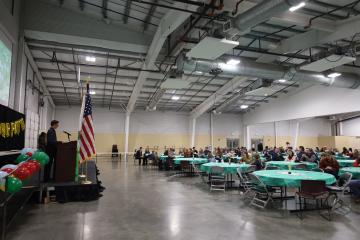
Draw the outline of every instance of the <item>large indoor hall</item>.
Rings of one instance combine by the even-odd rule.
[[[360,232],[360,0],[0,0],[0,240],[170,240],[274,239],[309,240],[358,240]]]

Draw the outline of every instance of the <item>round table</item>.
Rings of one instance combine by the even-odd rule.
[[[168,156],[166,155],[161,155],[160,157],[160,161],[166,161],[168,158]],[[175,158],[183,158],[183,156],[179,155],[175,155]]]
[[[353,175],[352,178],[355,179],[360,179],[360,167],[344,167],[339,170],[339,174],[343,174],[347,172],[352,174]]]
[[[281,161],[268,161],[270,162],[266,162],[266,166],[274,166],[278,167],[282,170],[288,170],[290,165],[292,169],[296,166],[300,164],[306,164],[307,166],[307,170],[310,170],[317,167],[317,165],[316,163],[308,162],[299,162]]]
[[[201,164],[209,162],[207,158],[175,158],[174,161],[175,164],[180,165],[182,161],[189,161],[190,164]]]
[[[244,164],[230,163],[232,164],[226,163],[220,163],[213,162],[209,163],[206,163],[201,165],[201,168],[200,166],[201,171],[206,172],[210,174],[211,172],[211,168],[215,166],[223,167],[224,169],[224,173],[227,174],[235,174],[237,173],[237,169],[240,168],[242,172],[243,171],[247,171],[245,170],[251,165],[242,163]]]
[[[284,187],[301,187],[301,180],[318,180],[325,181],[326,185],[330,185],[336,182],[336,178],[330,174],[319,172],[310,171],[292,170],[290,175],[287,170],[260,170],[253,173],[260,178],[265,184],[269,186]]]
[[[355,160],[343,160],[345,159],[339,160],[337,158],[338,164],[339,162],[340,167],[352,167],[355,162]]]

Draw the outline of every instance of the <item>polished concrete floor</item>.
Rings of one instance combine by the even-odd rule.
[[[196,239],[212,240],[253,239],[265,240],[284,239],[312,239],[317,240],[322,239],[351,240],[360,239],[360,207],[355,205],[352,213],[345,216],[336,213],[332,222],[326,221],[316,213],[307,213],[302,221],[294,215],[290,214],[286,211],[270,209],[264,210],[255,209],[242,202],[237,191],[230,191],[226,193],[210,193],[207,186],[203,184],[199,178],[167,177],[163,172],[139,166],[134,166],[132,162],[128,164],[119,164],[106,160],[99,162],[102,184],[107,187],[102,198],[98,201],[61,204],[53,203],[45,205],[32,205],[27,207],[17,218],[12,225],[7,239],[12,240],[115,240],[162,240],[177,239],[181,240]]]

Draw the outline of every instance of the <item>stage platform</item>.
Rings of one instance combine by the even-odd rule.
[[[48,192],[48,190],[54,188],[55,192],[56,200],[57,202],[62,203],[77,201],[88,201],[97,200],[101,196],[100,191],[101,192],[103,188],[100,183],[102,183],[98,179],[99,172],[96,166],[95,161],[89,161],[87,164],[87,179],[90,183],[85,184],[80,181],[78,182],[64,182],[60,183],[56,182],[43,183],[40,187],[44,190],[40,192]],[[39,197],[42,199],[42,196]]]

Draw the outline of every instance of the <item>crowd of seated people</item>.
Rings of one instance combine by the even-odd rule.
[[[279,161],[302,162],[310,162],[318,164],[319,168],[325,172],[333,175],[338,179],[340,166],[336,158],[339,157],[344,157],[355,160],[353,167],[360,167],[360,154],[358,150],[344,147],[340,153],[339,149],[326,147],[306,148],[300,145],[298,149],[293,149],[288,141],[285,147],[276,147],[262,146],[257,151],[253,148],[249,150],[245,147],[231,148],[224,148],[216,147],[212,152],[211,147],[200,148],[198,151],[195,147],[191,148],[180,148],[177,154],[187,158],[207,158],[211,162],[220,162],[225,160],[228,161],[232,158],[239,158],[241,162],[256,166],[256,170],[260,170],[264,168],[267,161]],[[148,146],[142,153],[142,146],[139,149],[135,151],[134,158],[139,160],[139,165],[141,164],[141,160],[143,160],[143,165],[148,164],[148,159],[155,160],[159,158],[156,151],[150,151]],[[356,199],[360,202],[360,180],[352,180],[350,186],[351,191]],[[170,160],[174,160],[176,157],[176,152],[174,148],[166,148],[163,154]],[[165,162],[165,165],[159,160],[159,167],[167,169],[169,168],[168,161]]]

